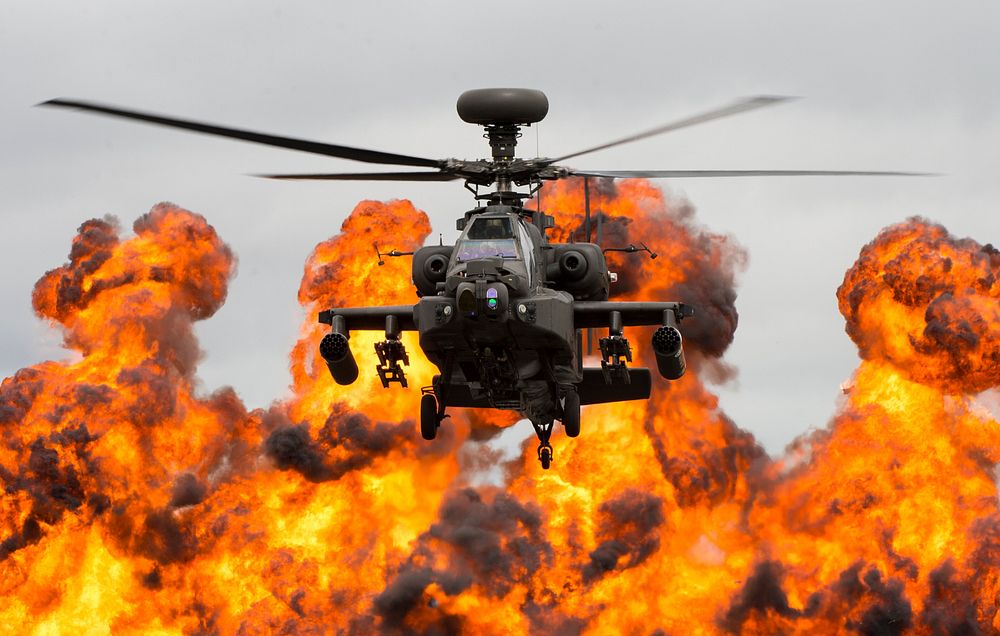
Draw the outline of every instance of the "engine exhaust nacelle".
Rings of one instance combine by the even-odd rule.
[[[684,375],[686,368],[686,363],[683,351],[681,334],[675,326],[660,326],[654,333],[652,340],[652,346],[656,357],[658,369],[661,376],[669,380],[676,380]]]
[[[350,349],[347,336],[341,333],[333,332],[324,336],[320,344],[320,354],[325,361],[334,380],[341,385],[350,385],[358,378],[359,370],[355,359]]]
[[[552,244],[545,251],[546,266],[545,271],[546,280],[554,285],[556,289],[566,291],[572,294],[576,300],[608,300],[609,279],[606,261],[600,247],[595,244],[586,243]]]
[[[449,262],[453,251],[453,246],[429,246],[420,248],[414,253],[412,263],[412,280],[417,289],[418,296],[432,296],[437,294],[439,285],[446,281]]]

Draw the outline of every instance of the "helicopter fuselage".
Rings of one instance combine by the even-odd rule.
[[[423,352],[442,372],[438,399],[453,406],[486,407],[519,411],[534,422],[550,421],[561,415],[558,399],[582,382],[583,373],[573,317],[574,295],[553,285],[560,277],[559,262],[549,267],[555,247],[548,244],[536,225],[524,221],[527,212],[523,208],[493,204],[467,214],[462,234],[451,252],[444,280],[434,280],[436,294],[425,294],[413,310]],[[571,261],[575,273],[589,285],[584,295],[608,298],[608,278],[603,256],[596,245],[581,244]],[[600,262],[590,272],[581,249]],[[414,259],[415,278],[421,277],[422,258]]]
[[[411,306],[330,309],[319,316],[334,329],[321,344],[321,352],[336,382],[349,385],[358,376],[357,366],[347,344],[350,329],[379,329],[384,323],[386,340],[376,345],[381,364],[377,367],[384,386],[396,381],[405,386],[405,376],[398,364],[406,358],[398,333],[407,329],[418,331],[421,350],[441,371],[423,391],[421,426],[425,438],[432,439],[447,407],[488,408],[516,411],[531,421],[542,442],[539,455],[552,452],[548,442],[554,420],[561,420],[572,437],[579,432],[579,405],[649,398],[652,380],[648,369],[628,367],[632,350],[622,331],[627,325],[661,325],[663,347],[656,349],[662,375],[674,380],[684,373],[684,358],[676,325],[691,309],[678,303],[608,303],[611,278],[602,250],[593,243],[549,244],[544,233],[552,218],[519,206],[495,203],[469,211],[458,224],[462,232],[454,246],[427,246],[413,253],[412,278],[420,301]],[[607,326],[609,335],[600,339],[601,367],[584,368],[581,329]]]

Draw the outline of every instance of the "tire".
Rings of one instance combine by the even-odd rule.
[[[580,398],[576,390],[566,391],[564,399],[562,422],[567,436],[573,438],[577,437],[580,433],[581,429]]]
[[[544,470],[548,470],[550,468],[551,460],[551,452],[547,449],[543,449],[541,453],[540,458],[541,465]]]
[[[422,437],[426,440],[434,440],[436,436],[438,427],[437,408],[437,402],[435,396],[431,394],[424,394],[421,399],[420,408],[420,427]]]

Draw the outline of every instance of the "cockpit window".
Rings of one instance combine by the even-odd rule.
[[[456,247],[456,256],[457,262],[463,262],[485,258],[518,258],[514,239],[504,240],[467,240],[459,241]]]
[[[476,218],[467,233],[467,238],[477,240],[514,239],[514,234],[510,218]]]

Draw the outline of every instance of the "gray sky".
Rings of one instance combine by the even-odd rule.
[[[718,390],[726,413],[776,453],[797,434],[825,424],[858,358],[836,307],[835,291],[861,247],[883,227],[919,213],[982,243],[1000,241],[1000,115],[1000,4],[993,2],[663,2],[341,3],[319,2],[46,2],[7,0],[0,5],[0,186],[4,232],[0,236],[0,292],[6,317],[0,339],[0,376],[47,358],[61,357],[60,336],[35,319],[29,302],[32,285],[43,272],[64,262],[78,224],[94,216],[116,214],[126,225],[164,199],[205,215],[239,256],[240,267],[224,308],[197,329],[206,355],[199,372],[207,389],[231,383],[250,406],[264,406],[287,391],[287,356],[303,314],[295,299],[305,257],[317,242],[333,234],[360,199],[408,198],[430,214],[436,229],[453,238],[453,218],[472,205],[469,195],[457,184],[280,183],[247,178],[244,173],[365,170],[364,165],[30,105],[55,97],[82,98],[252,129],[421,156],[474,158],[486,153],[479,129],[458,120],[453,103],[462,90],[489,85],[542,88],[551,100],[548,118],[537,129],[540,154],[556,156],[753,94],[797,95],[805,99],[580,158],[571,164],[580,169],[674,168],[915,170],[948,173],[939,179],[792,178],[661,181],[668,194],[688,197],[709,229],[732,234],[751,254],[739,294],[740,325],[727,359],[739,368],[739,379]],[[528,131],[520,148],[534,152],[536,131]]]

